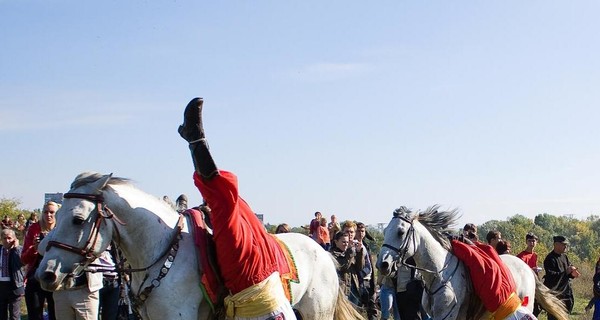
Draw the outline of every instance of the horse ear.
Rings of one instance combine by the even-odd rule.
[[[103,176],[92,184],[93,187],[95,191],[100,191],[107,185],[113,174],[111,173]]]

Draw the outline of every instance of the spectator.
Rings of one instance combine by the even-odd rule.
[[[43,314],[44,304],[47,303],[50,320],[56,320],[53,296],[52,292],[43,290],[34,275],[40,262],[42,257],[38,252],[38,244],[55,226],[55,215],[60,206],[53,201],[49,201],[44,205],[40,222],[33,222],[29,227],[26,234],[23,247],[23,251],[21,255],[21,260],[27,267],[25,294],[25,298],[28,316],[28,320],[43,320]]]
[[[165,203],[166,203],[172,208],[175,210],[176,209],[175,205],[167,195],[164,195],[162,199]]]
[[[337,232],[341,231],[341,227],[338,221],[337,222],[337,218],[335,215],[331,215],[331,219],[329,223],[328,224],[328,229],[330,236],[330,242],[333,242],[333,238]]]
[[[463,228],[463,236],[469,238],[469,232],[473,233],[473,234],[477,235],[477,227],[475,224],[471,223],[467,223]]]
[[[509,241],[507,240],[499,240],[496,246],[496,251],[497,251],[499,255],[506,254],[510,254],[511,252],[511,246]]]
[[[3,229],[0,233],[1,237],[0,256],[0,319],[20,320],[21,316],[20,305],[21,307],[21,298],[25,291],[25,278],[20,257],[22,247],[18,246],[18,241],[14,230],[10,229]]]
[[[400,316],[400,319],[408,319],[421,320],[423,316],[421,313],[421,308],[423,289],[424,289],[422,281],[416,269],[407,267],[405,264],[398,265],[397,276],[396,299]],[[406,260],[406,263],[410,265],[416,265],[413,257]]]
[[[566,252],[569,242],[564,236],[553,236],[553,250],[546,257],[544,261],[544,267],[545,271],[544,284],[549,288],[558,292],[557,297],[564,302],[569,313],[573,312],[574,300],[571,284],[571,279],[577,278],[580,275],[576,267],[571,264],[565,252]],[[548,320],[556,320],[556,318],[548,314]]]
[[[486,240],[488,244],[494,248],[496,248],[497,243],[503,238],[501,238],[501,234],[499,231],[493,230],[494,231],[489,231],[487,235],[486,236]]]
[[[320,221],[322,217],[322,213],[318,211],[314,213],[315,218],[311,220],[309,227],[309,236],[313,239],[318,242],[319,229],[320,225]]]
[[[531,232],[528,232],[525,237],[527,246],[526,249],[519,253],[517,257],[524,261],[534,272],[538,275],[542,268],[538,267],[537,263],[538,257],[534,250],[537,244],[538,240],[537,236]],[[536,317],[540,314],[541,310],[539,304],[536,302],[534,302],[534,310],[533,312]]]
[[[95,269],[102,273],[102,287],[99,292],[99,302],[101,313],[100,320],[116,320],[118,316],[118,304],[120,296],[120,282],[119,275],[116,270],[116,265],[115,263],[116,259],[115,248],[112,243],[99,257],[97,261],[98,265],[93,265],[91,269]]]
[[[366,255],[366,250],[363,250],[363,245],[355,238],[356,234],[356,224],[352,221],[346,220],[342,225],[342,232],[348,235],[350,249],[353,250],[355,263],[353,268],[349,270],[358,281],[350,283],[353,285],[350,289],[350,294],[349,299],[354,305],[361,306],[361,288],[360,271],[365,267]]]
[[[55,291],[53,295],[56,318],[62,320],[94,320],[98,319],[99,313],[99,302],[100,290],[103,286],[103,274],[100,272],[83,272],[82,274],[71,279],[64,289]],[[97,259],[92,262],[92,265],[100,265],[100,259]]]
[[[17,217],[17,219],[14,224],[14,230],[16,231],[16,235],[17,239],[23,239],[25,235],[26,229],[26,224],[27,222],[25,218],[24,214],[20,213]]]
[[[396,286],[397,280],[395,275],[385,276],[383,276],[380,272],[377,279],[377,283],[380,288],[379,298],[381,306],[381,320],[390,320],[393,313],[393,319],[397,320],[401,318],[400,317],[397,303],[396,298]]]
[[[320,219],[320,225],[318,229],[318,236],[317,241],[325,250],[329,251],[330,247],[330,237],[329,232],[327,226],[327,221],[324,217]]]
[[[585,309],[586,315],[590,310],[593,306],[594,311],[592,320],[600,320],[600,258],[596,261],[595,273],[593,279],[593,295]]]
[[[5,215],[2,220],[0,224],[2,229],[11,229],[14,227],[14,223],[11,219],[10,216],[6,215]]]
[[[284,223],[277,226],[275,232],[277,234],[284,233],[288,233],[290,232],[290,228],[288,224]]]
[[[25,233],[27,233],[27,231],[31,225],[31,224],[39,222],[38,221],[38,215],[34,212],[32,212],[26,222],[25,227]]]
[[[525,262],[525,263],[537,273],[542,269],[537,266],[537,262],[538,256],[534,251],[538,241],[538,237],[533,233],[529,232],[525,236],[527,248],[520,253],[516,256]]]
[[[334,236],[334,242],[330,252],[339,264],[339,267],[337,271],[341,286],[343,291],[352,303],[358,304],[358,299],[352,299],[352,288],[357,288],[359,285],[358,273],[356,271],[356,252],[353,246],[350,245],[351,242],[348,234],[341,231]]]
[[[364,254],[363,268],[359,273],[361,301],[361,305],[366,308],[368,319],[371,320],[377,319],[378,312],[376,307],[375,286],[375,276],[370,251],[368,246],[365,242],[367,234],[365,223],[359,222],[356,225],[356,229],[355,238],[361,246],[361,250]]]
[[[175,204],[176,210],[179,213],[181,213],[188,209],[188,199],[186,195],[185,194],[181,194],[176,200]]]

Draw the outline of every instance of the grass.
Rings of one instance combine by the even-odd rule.
[[[581,276],[572,280],[572,284],[575,300],[573,311],[570,319],[575,320],[587,320],[591,319],[593,312],[593,307],[588,314],[585,313],[585,308],[593,295],[592,291],[593,283],[592,279],[594,274],[595,262],[594,264],[578,266]],[[543,313],[537,318],[540,320],[547,320],[547,314]]]

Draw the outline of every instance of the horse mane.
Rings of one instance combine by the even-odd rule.
[[[418,221],[427,229],[437,242],[441,244],[446,250],[451,251],[451,246],[447,236],[451,226],[455,225],[459,217],[458,214],[458,209],[454,209],[447,211],[439,211],[440,205],[436,204],[415,215],[414,219]]]
[[[447,211],[439,211],[440,205],[434,205],[415,215],[414,219],[418,221],[427,229],[437,242],[439,242],[444,248],[450,252],[452,252],[450,242],[447,235],[452,233],[450,227],[456,224],[459,217],[458,213],[458,209],[454,209]],[[472,320],[481,318],[485,312],[481,299],[475,294],[473,290],[470,290],[469,304],[467,308],[467,319]],[[464,271],[468,273],[468,269]]]
[[[71,189],[74,189],[96,181],[103,177],[105,175],[95,172],[83,172],[77,176],[71,185]],[[116,177],[111,177],[108,182],[108,184],[117,185],[130,184],[131,180],[126,178]]]

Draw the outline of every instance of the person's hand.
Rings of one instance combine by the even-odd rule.
[[[567,272],[575,278],[579,277],[580,276],[580,272],[578,271],[576,267],[571,265],[571,266],[568,267]]]

